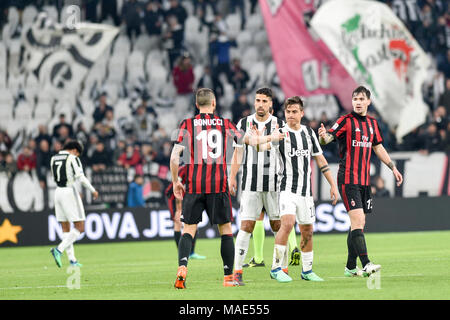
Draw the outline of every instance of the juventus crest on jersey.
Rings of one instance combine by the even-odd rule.
[[[261,152],[257,152],[255,148],[246,144],[244,145],[234,145],[238,147],[244,147],[245,149],[243,164],[242,185],[242,190],[247,191],[256,191],[260,192],[277,191],[277,186],[278,182],[276,164],[276,151],[272,150]],[[262,135],[270,135],[276,128],[278,124],[279,129],[284,126],[284,121],[273,116],[271,116],[264,122],[257,121],[254,113],[252,115],[242,118],[238,123],[236,127],[239,130],[245,131],[246,134],[250,134],[251,128],[253,126],[257,126],[258,130],[262,132]]]
[[[286,125],[279,130],[285,133],[285,138],[279,142],[279,145],[273,149],[278,149],[278,154],[279,174],[281,179],[279,191],[287,191],[304,196],[312,196],[311,181],[311,156],[316,156],[323,153],[315,133],[311,128],[303,125],[298,131],[291,129]]]

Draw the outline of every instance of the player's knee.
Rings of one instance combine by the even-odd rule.
[[[246,231],[244,232],[252,233],[254,229],[255,225],[255,221],[249,220],[242,220],[241,223],[241,230]]]
[[[273,221],[271,220],[270,222],[271,228],[274,232],[278,232],[281,226],[281,221],[279,220],[273,220]]]

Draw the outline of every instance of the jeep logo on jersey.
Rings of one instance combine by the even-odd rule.
[[[295,148],[291,150],[288,155],[291,157],[298,157],[302,156],[304,157],[308,157],[310,156],[310,152],[309,150],[301,149],[295,149]]]

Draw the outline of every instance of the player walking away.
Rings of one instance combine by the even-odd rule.
[[[62,226],[63,234],[62,242],[55,248],[50,249],[52,254],[58,267],[62,267],[61,255],[65,250],[72,266],[83,266],[76,260],[73,244],[84,230],[85,213],[81,197],[74,184],[75,180],[79,181],[92,192],[94,200],[98,198],[98,193],[85,176],[83,170],[79,157],[82,153],[83,147],[81,143],[77,141],[68,141],[60,152],[51,158],[50,165],[54,180],[57,185],[54,196],[55,210],[56,217]],[[75,227],[71,229],[71,221]]]
[[[241,216],[241,226],[236,238],[236,247],[234,260],[235,278],[243,286],[243,265],[248,249],[251,235],[254,230],[255,223],[264,208],[269,217],[271,228],[275,234],[280,228],[280,220],[278,202],[276,164],[276,155],[274,151],[259,152],[258,145],[254,147],[247,145],[235,143],[235,149],[233,156],[229,181],[229,187],[232,195],[236,195],[236,176],[245,153],[245,157],[243,164],[241,208],[240,212]],[[251,133],[252,129],[257,130],[264,136],[271,136],[273,132],[278,136],[278,128],[283,126],[284,122],[271,114],[270,110],[272,106],[272,92],[270,88],[261,88],[256,91],[254,103],[255,113],[239,120],[237,127],[238,130],[243,130],[248,137]],[[274,135],[271,140],[277,139]],[[286,259],[286,269],[287,267],[287,257]]]
[[[310,281],[324,281],[312,271],[313,259],[313,224],[315,220],[315,211],[311,185],[311,157],[312,155],[331,187],[330,193],[334,205],[337,201],[338,192],[330,170],[314,131],[300,122],[304,114],[303,107],[303,102],[300,97],[295,96],[286,100],[284,104],[285,117],[287,124],[279,130],[285,135],[285,139],[278,144],[272,142],[261,145],[260,150],[277,149],[281,174],[279,204],[280,208],[281,226],[275,238],[275,244],[272,267],[270,274],[272,278],[280,282],[289,282],[293,279],[282,270],[282,264],[287,248],[288,237],[296,221],[299,225],[301,234],[301,240],[300,244],[302,264],[301,278]]]
[[[166,189],[165,194],[167,201],[169,210],[171,214],[171,217],[174,222],[174,238],[177,248],[178,248],[180,237],[181,239],[181,232],[182,224],[180,219],[182,211],[182,200],[176,199],[173,190],[173,183],[170,183]],[[192,259],[198,259],[202,260],[207,258],[206,257],[195,253],[195,246],[197,237],[197,233],[193,239],[191,251],[189,258]],[[182,183],[184,186],[186,182],[186,166],[179,167],[179,179]]]
[[[349,277],[360,275],[361,271],[357,267],[357,257],[359,257],[363,268],[362,275],[367,276],[381,269],[381,265],[373,264],[369,259],[363,230],[365,225],[365,214],[371,213],[373,205],[370,187],[370,165],[371,151],[373,150],[380,160],[392,170],[399,187],[404,179],[395,166],[382,144],[383,141],[376,118],[367,115],[367,109],[371,102],[370,98],[371,92],[363,86],[359,86],[352,93],[353,112],[340,117],[329,131],[327,132],[322,123],[319,129],[320,144],[327,144],[335,140],[339,142],[340,160],[337,180],[340,194],[350,218],[351,224],[347,239],[348,257],[344,275]]]
[[[212,224],[217,224],[221,238],[221,256],[223,261],[224,275],[223,285],[227,287],[240,285],[233,279],[234,247],[231,224],[232,214],[231,199],[228,191],[226,154],[229,143],[227,138],[233,137],[240,140],[244,137],[236,128],[231,121],[214,115],[216,100],[212,89],[202,88],[196,91],[196,105],[200,113],[192,118],[183,120],[180,126],[177,141],[173,148],[170,163],[174,194],[177,199],[183,199],[183,206],[181,220],[184,224],[184,233],[179,241],[178,260],[179,266],[174,287],[183,290],[186,286],[187,266],[193,238],[197,230],[197,224],[202,220],[202,213],[205,209]],[[178,180],[179,160],[182,151],[187,168],[186,187]]]

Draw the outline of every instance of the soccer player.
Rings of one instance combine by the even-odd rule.
[[[382,144],[383,141],[376,118],[367,115],[367,109],[371,102],[370,98],[371,94],[367,88],[360,86],[352,92],[352,100],[353,112],[340,117],[328,132],[322,124],[318,131],[320,143],[324,145],[334,141],[338,141],[340,156],[339,168],[337,178],[339,191],[349,216],[351,224],[347,239],[348,257],[344,275],[349,277],[361,275],[360,271],[357,267],[357,257],[359,257],[363,268],[362,275],[367,276],[381,269],[381,266],[370,262],[366,246],[365,237],[363,232],[365,224],[365,215],[371,213],[373,205],[370,186],[370,160],[372,150],[384,164],[392,170],[399,187],[404,179],[395,166]]]
[[[215,96],[212,90],[207,88],[201,88],[196,91],[196,105],[200,113],[192,118],[182,120],[177,140],[172,151],[170,163],[174,194],[177,199],[183,200],[183,204],[181,220],[184,224],[184,232],[179,242],[178,259],[179,265],[174,286],[179,289],[186,289],[187,266],[193,238],[197,230],[197,224],[201,221],[203,210],[207,212],[210,222],[217,225],[221,236],[221,255],[223,262],[224,278],[223,285],[227,287],[240,285],[233,279],[234,247],[231,224],[232,214],[231,200],[228,189],[226,156],[229,143],[228,138],[242,139],[243,135],[239,132],[231,121],[214,115],[216,104]],[[179,163],[181,151],[183,153],[187,170],[187,177],[185,187],[178,178]]]
[[[311,128],[301,124],[301,120],[304,114],[303,102],[300,97],[295,96],[286,100],[284,104],[284,111],[287,124],[279,130],[286,136],[278,145],[274,141],[260,145],[260,150],[267,150],[276,149],[282,174],[280,186],[279,204],[280,208],[281,226],[276,235],[272,266],[270,276],[280,282],[289,282],[293,279],[282,270],[282,263],[287,251],[287,244],[289,235],[296,221],[299,225],[301,236],[300,246],[302,265],[301,279],[311,281],[324,281],[312,271],[313,259],[313,224],[315,220],[315,210],[311,184],[311,157],[312,155],[331,187],[330,194],[334,205],[337,201],[338,195],[337,188],[315,133]]]
[[[54,180],[57,185],[54,196],[55,210],[56,217],[62,226],[63,234],[62,242],[55,248],[50,249],[52,254],[58,267],[62,267],[61,255],[65,250],[69,259],[71,265],[81,267],[82,265],[76,260],[73,244],[84,230],[85,213],[81,197],[74,184],[75,180],[79,181],[92,192],[94,200],[98,198],[98,193],[85,176],[83,170],[79,157],[83,151],[83,147],[81,143],[77,141],[71,140],[65,143],[62,150],[51,158],[50,165]],[[75,225],[71,230],[71,221]]]
[[[181,232],[182,224],[180,219],[182,211],[182,200],[176,199],[173,190],[173,183],[170,183],[166,189],[165,194],[167,201],[169,210],[171,214],[171,217],[174,223],[174,238],[177,248],[178,248],[180,237],[181,239]],[[189,258],[192,259],[198,259],[202,260],[207,258],[206,257],[195,253],[195,247],[197,236],[195,234],[192,245],[191,252]],[[186,182],[186,166],[179,167],[179,178],[184,186]]]
[[[276,163],[275,151],[259,152],[258,147],[253,147],[243,143],[238,145],[236,142],[232,161],[229,179],[229,186],[231,195],[236,195],[236,176],[245,153],[245,158],[243,164],[241,207],[241,226],[236,238],[236,247],[234,260],[235,278],[242,285],[244,284],[242,275],[244,260],[248,250],[250,238],[255,226],[255,222],[259,217],[263,208],[264,208],[269,217],[271,228],[275,234],[280,228],[280,221],[278,203]],[[273,94],[271,88],[260,88],[256,92],[254,101],[255,113],[239,120],[236,129],[243,130],[249,137],[252,130],[258,130],[263,136],[269,136],[273,133],[277,134],[277,129],[283,126],[284,122],[271,114],[270,110],[273,104],[272,98]],[[286,258],[286,269],[287,267],[287,256]],[[263,262],[259,260],[259,265]]]

